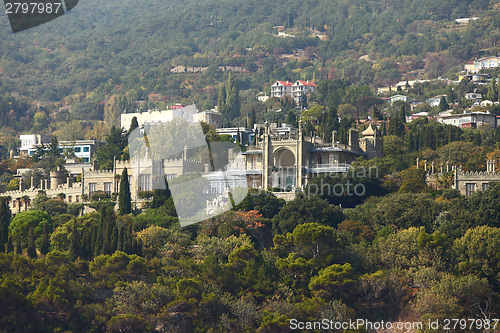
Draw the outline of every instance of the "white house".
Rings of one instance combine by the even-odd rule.
[[[306,95],[310,93],[315,91],[316,86],[313,82],[309,80],[305,81],[298,80],[293,83],[292,88],[292,95],[296,103],[299,103],[301,95]]]
[[[293,83],[288,81],[277,81],[271,85],[271,97],[275,97],[280,98],[284,96],[285,95],[292,95],[292,87]]]

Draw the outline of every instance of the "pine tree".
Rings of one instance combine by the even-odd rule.
[[[43,255],[46,255],[49,251],[49,240],[47,224],[48,223],[44,223],[43,229],[42,240],[40,251]]]
[[[19,234],[17,239],[16,246],[16,254],[22,255],[23,251],[23,249],[20,236]]]
[[[27,255],[31,258],[33,259],[37,257],[36,249],[35,244],[35,239],[33,227],[31,227],[29,233],[29,241],[27,251]]]
[[[121,215],[130,214],[131,212],[131,199],[130,186],[128,178],[128,173],[127,168],[124,168],[124,169],[121,176],[119,194],[119,212]]]
[[[4,197],[1,197],[0,200],[0,244],[4,244],[7,243],[8,239],[8,231],[10,223],[11,217],[11,213],[10,208],[8,205],[8,199]]]
[[[74,220],[71,237],[70,243],[69,254],[69,259],[72,261],[79,257],[80,255],[79,251],[80,249],[79,242],[79,238],[76,219]]]

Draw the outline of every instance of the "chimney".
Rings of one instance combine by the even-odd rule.
[[[183,158],[183,160],[187,160],[187,152],[188,148],[186,144],[184,147]]]
[[[92,167],[93,171],[97,171],[98,167],[98,164],[96,159],[95,158],[92,162]]]
[[[205,163],[204,166],[204,171],[205,173],[209,173],[211,171],[210,169],[210,165],[209,163]]]
[[[72,188],[73,182],[73,178],[71,177],[67,177],[67,188]]]
[[[357,130],[352,128],[349,131],[349,145],[351,150],[354,151],[359,151],[359,134]]]
[[[24,191],[26,187],[26,185],[23,180],[24,179],[21,179],[19,185],[19,191]]]

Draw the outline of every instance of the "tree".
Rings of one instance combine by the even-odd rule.
[[[10,208],[8,205],[8,198],[4,197],[0,197],[0,244],[5,244],[8,240],[8,234],[11,217],[11,213]]]
[[[228,117],[230,121],[236,118],[240,115],[240,110],[241,106],[239,98],[239,90],[237,86],[237,80],[231,72],[229,73],[228,84],[226,90],[226,105]]]
[[[113,168],[113,162],[114,158],[121,159],[124,154],[124,150],[128,143],[127,137],[125,132],[120,128],[113,126],[110,131],[109,135],[105,138],[106,144],[100,147],[96,152],[96,159],[97,159],[99,168],[102,169],[108,170]]]
[[[402,105],[401,105],[399,117],[402,123],[406,123],[406,119],[405,108],[404,104]]]
[[[40,249],[40,252],[45,255],[49,252],[49,244],[48,227],[46,222],[43,227],[42,241]]]
[[[273,227],[275,231],[285,234],[294,230],[296,226],[306,223],[317,223],[334,227],[344,220],[344,216],[341,209],[337,206],[330,205],[327,201],[315,196],[308,198],[304,195],[299,195],[296,199],[287,203],[274,218]]]
[[[47,222],[51,227],[52,223],[52,218],[45,212],[37,210],[30,210],[32,211],[22,212],[17,214],[13,219],[9,227],[10,233],[15,239],[18,236],[20,236],[23,243],[27,243],[29,241],[28,238],[29,231],[32,227],[34,230],[34,234],[37,240],[42,234],[43,226]]]
[[[499,93],[498,89],[498,85],[495,78],[493,78],[489,86],[488,87],[488,91],[486,97],[488,100],[493,101],[498,101]]]
[[[219,91],[218,100],[218,105],[217,109],[219,113],[223,116],[224,122],[225,122],[229,121],[227,113],[226,100],[226,87],[224,84]]]
[[[256,122],[256,119],[255,110],[256,109],[252,108],[250,119],[249,126],[250,129],[253,129]]]
[[[80,252],[79,237],[79,231],[78,233],[76,218],[73,223],[70,245],[69,250],[69,259],[73,261],[74,260],[78,257],[79,257]]]
[[[130,214],[131,212],[131,198],[130,187],[127,168],[124,168],[123,172],[122,173],[120,182],[119,199],[119,212],[121,215]]]
[[[23,249],[20,235],[18,235],[16,245],[16,254],[21,255],[22,255],[23,251]]]
[[[158,188],[153,191],[153,198],[151,204],[151,208],[159,208],[167,202],[167,201],[171,196],[171,192],[170,192],[167,180],[166,179],[164,180],[165,188],[163,189],[158,189]]]
[[[302,94],[304,95],[301,95],[299,104],[302,109],[307,109],[308,105],[307,99],[307,95],[306,94]]]
[[[131,121],[131,123],[130,127],[128,131],[128,135],[134,131],[132,130],[134,130],[139,127],[139,126],[138,122],[137,117],[134,116]]]
[[[31,227],[29,233],[29,239],[27,251],[27,255],[32,259],[37,257],[36,249],[35,244],[35,237],[33,227]]]
[[[449,109],[449,105],[448,104],[445,96],[441,96],[440,102],[439,105],[439,110],[441,111],[445,111]]]

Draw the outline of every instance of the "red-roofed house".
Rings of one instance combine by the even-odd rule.
[[[305,94],[308,94],[315,91],[316,85],[311,81],[306,81],[296,80],[292,86],[292,95],[296,103],[299,103],[300,97]]]
[[[276,81],[275,83],[271,85],[271,97],[275,97],[280,98],[287,94],[291,96],[292,94],[292,82],[286,81]]]

